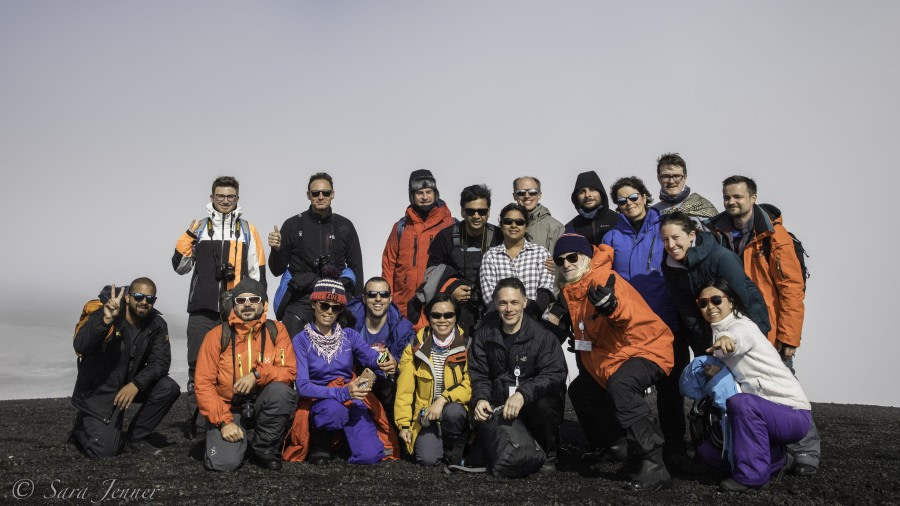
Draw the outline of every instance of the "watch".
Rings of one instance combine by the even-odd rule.
[[[251,371],[256,379],[257,380],[261,379],[260,378],[260,376],[259,371],[255,368],[254,367]]]

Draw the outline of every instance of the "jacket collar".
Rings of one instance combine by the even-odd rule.
[[[246,340],[247,337],[252,331],[254,336],[259,335],[259,331],[266,322],[268,309],[268,302],[265,302],[262,314],[255,320],[248,322],[246,322],[239,317],[233,310],[229,313],[228,322],[234,329],[235,337],[235,342]]]

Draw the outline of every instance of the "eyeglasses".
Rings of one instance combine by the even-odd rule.
[[[619,206],[624,206],[627,201],[636,202],[640,199],[640,193],[633,193],[625,197],[621,197],[617,198],[615,202]]]
[[[327,197],[331,197],[333,190],[310,190],[309,193],[312,197],[318,197],[321,195],[327,198]]]
[[[567,255],[554,258],[554,263],[558,266],[562,267],[567,260],[571,264],[575,264],[578,260],[578,253],[571,253]]]
[[[430,318],[434,320],[442,320],[440,319],[449,320],[454,319],[457,315],[453,312],[447,312],[443,313],[437,312],[430,312]]]
[[[157,301],[158,297],[155,295],[148,295],[141,293],[133,293],[129,295],[137,302],[141,302],[146,298],[148,304],[153,304]]]
[[[391,293],[391,292],[386,290],[382,291],[373,291],[371,290],[366,292],[366,297],[370,299],[374,299],[379,296],[382,298],[386,298],[390,297]]]
[[[344,310],[344,306],[340,304],[331,304],[323,301],[319,301],[318,304],[319,309],[323,312],[327,312],[331,311],[335,313],[339,313]]]
[[[235,297],[234,302],[239,305],[252,304],[257,304],[261,302],[262,298],[261,296],[250,296],[248,297]]]
[[[666,181],[679,182],[686,176],[683,174],[661,174],[657,176],[659,181]]]
[[[515,224],[517,226],[523,226],[527,223],[525,219],[518,219],[506,218],[502,220],[502,224],[508,226]]]
[[[464,213],[468,216],[473,216],[477,214],[481,216],[486,216],[489,212],[489,208],[465,208]]]
[[[696,301],[699,308],[704,309],[707,307],[710,302],[715,306],[720,306],[724,300],[729,298],[726,296],[717,295],[712,297],[704,298],[698,298]]]
[[[538,189],[531,188],[533,189],[522,189],[513,191],[516,197],[525,197],[527,193],[527,195],[533,197],[538,195],[542,192]]]
[[[239,198],[237,194],[232,194],[228,195],[224,194],[215,194],[214,196],[216,200],[220,202],[229,201],[235,201]]]

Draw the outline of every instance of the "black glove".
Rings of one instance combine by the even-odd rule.
[[[598,314],[608,317],[614,312],[618,305],[616,297],[614,292],[615,276],[611,273],[604,287],[590,287],[588,294],[588,299],[594,306]]]

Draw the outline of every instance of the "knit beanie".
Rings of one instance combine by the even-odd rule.
[[[424,169],[419,169],[411,172],[409,179],[409,187],[408,185],[410,203],[413,203],[415,192],[421,189],[430,188],[434,190],[436,201],[439,197],[439,191],[436,184],[436,181],[430,170]]]
[[[323,278],[314,285],[310,298],[311,301],[326,301],[346,305],[347,303],[346,291],[342,283],[336,279]]]
[[[573,252],[582,254],[590,258],[593,256],[593,248],[584,236],[577,234],[567,233],[560,236],[555,244],[553,254],[554,258]]]
[[[246,275],[237,285],[235,285],[232,291],[235,297],[245,293],[250,293],[262,297],[263,302],[267,302],[267,297],[266,290],[260,282]]]

